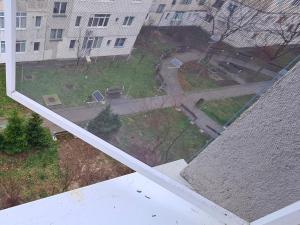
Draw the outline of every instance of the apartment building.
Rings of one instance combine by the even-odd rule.
[[[133,46],[143,24],[147,13],[151,5],[152,0],[47,0],[17,0],[16,26],[17,32],[17,40],[16,45],[17,61],[34,61],[56,59],[68,59],[89,56],[125,55],[130,54]],[[1,43],[0,62],[3,62],[5,54],[5,47],[4,34],[5,30],[4,23],[5,16],[3,10],[4,6],[2,0],[0,0],[0,39]]]
[[[146,25],[157,26],[200,26],[203,21],[202,17],[206,14],[205,5],[205,1],[203,0],[153,0],[153,2],[146,20],[145,23]]]
[[[224,40],[235,47],[244,47],[261,46],[279,44],[283,43],[283,38],[277,33],[284,31],[286,38],[295,31],[299,32],[300,30],[295,28],[300,22],[300,0],[294,0],[283,1],[273,0],[266,0],[262,1],[254,0],[251,1],[247,0],[164,0],[162,1],[154,0],[145,23],[147,25],[164,27],[171,26],[201,26],[204,30],[221,36],[229,23],[233,30],[238,26],[242,27],[232,34]],[[295,44],[300,42],[300,33],[298,37],[293,39],[289,44]]]

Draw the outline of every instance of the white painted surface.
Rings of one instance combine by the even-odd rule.
[[[250,225],[299,225],[300,223],[300,201],[297,202],[286,207],[268,215],[251,223]]]
[[[61,194],[5,210],[0,211],[0,225],[101,225],[122,225],[126,224],[131,225],[215,225],[225,224],[217,221],[212,217],[153,182],[137,173],[125,176],[83,188]]]
[[[191,188],[190,184],[180,175],[181,171],[188,165],[184,159],[183,159],[168,163],[155,167],[156,170],[178,182],[188,187],[189,188]]]

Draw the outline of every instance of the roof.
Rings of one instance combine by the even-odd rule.
[[[259,100],[228,128],[197,157],[184,171],[183,175],[198,193],[248,221],[252,221],[282,208],[299,200],[300,198],[300,151],[300,64],[296,69],[273,85],[273,87],[261,96]]]

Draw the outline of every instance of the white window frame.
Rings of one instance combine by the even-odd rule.
[[[135,17],[133,16],[126,16],[123,21],[123,24],[121,25],[126,26],[131,26],[133,23],[135,19]]]
[[[5,41],[1,41],[0,44],[0,53],[5,53],[6,52],[6,48]]]
[[[103,28],[108,27],[109,22],[111,15],[111,14],[104,13],[100,13],[98,14],[94,14],[91,16],[90,17],[88,21],[88,27],[95,28]]]
[[[114,46],[114,48],[124,48],[127,38],[120,37],[122,38],[116,38]],[[120,42],[123,42],[122,46],[121,44],[120,46]]]
[[[16,28],[19,29],[26,29],[27,23],[27,13],[25,12],[17,12],[16,15]],[[22,26],[23,22],[24,20],[25,22],[25,26]]]
[[[33,45],[33,50],[34,52],[38,52],[40,49],[41,43],[37,41],[38,42],[34,42]],[[35,44],[38,43],[38,50],[35,50]]]
[[[31,110],[39,114],[48,120],[94,147],[127,166],[149,179],[173,193],[189,202],[218,220],[224,223],[234,225],[248,225],[249,223],[232,213],[218,205],[200,195],[186,186],[165,175],[135,158],[118,148],[96,136],[79,126],[29,98],[16,90],[16,54],[15,50],[16,46],[16,31],[15,27],[16,23],[16,0],[4,0],[5,6],[5,13],[7,19],[5,21],[6,33],[5,31],[6,51],[7,51],[5,59],[6,69],[6,90],[8,96]]]
[[[62,40],[63,36],[63,29],[59,29],[53,28],[55,29],[50,29],[50,40],[53,41],[58,41]],[[55,32],[55,35],[54,36],[56,37],[52,37],[52,32]],[[61,34],[61,38],[60,36],[59,34]]]
[[[40,28],[42,24],[42,16],[36,16],[35,19],[35,26],[36,28]],[[39,25],[37,25],[38,19],[39,18],[40,18],[39,23]]]
[[[53,7],[53,12],[52,10],[53,15],[62,15],[62,16],[66,14],[67,8],[67,2],[59,1],[55,1]],[[55,6],[55,4],[59,4],[58,11],[59,12],[54,12]],[[63,7],[62,9],[62,5],[65,5],[65,10],[66,11],[62,12]]]
[[[26,51],[26,40],[18,40],[20,41],[16,41],[16,49],[16,53],[25,53]],[[20,51],[17,51],[18,49],[17,50],[17,45],[19,45],[19,47]]]
[[[101,48],[102,43],[103,39],[103,37],[98,36],[94,36],[92,37],[84,37],[84,39],[82,45],[82,49],[92,49]],[[87,45],[90,41],[91,43],[91,47],[88,47]]]
[[[75,27],[80,27],[81,22],[82,18],[82,16],[76,16],[75,21]]]
[[[5,15],[3,11],[0,11],[0,17],[1,21],[4,21],[0,23],[4,24],[2,25],[4,26],[0,27],[0,30],[4,30],[5,26]]]

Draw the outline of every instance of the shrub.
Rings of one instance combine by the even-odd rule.
[[[26,138],[28,145],[32,148],[40,148],[49,147],[52,143],[53,142],[52,137],[48,129],[42,127],[42,123],[43,121],[41,117],[36,113],[32,113],[32,114],[31,118],[27,122],[25,130]]]
[[[9,116],[8,123],[8,124],[4,131],[5,147],[5,152],[13,154],[15,153],[19,153],[24,151],[27,150],[28,146],[26,137],[25,132],[25,122],[24,118],[20,117],[16,111],[15,111]]]
[[[121,126],[121,122],[118,115],[112,113],[110,106],[107,106],[99,115],[89,122],[87,129],[92,133],[104,139],[109,139],[111,135],[112,134],[117,131],[118,131]]]

